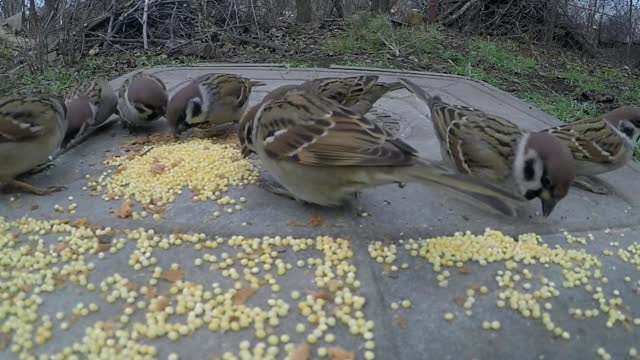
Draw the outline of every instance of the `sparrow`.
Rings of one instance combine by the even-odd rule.
[[[575,161],[577,175],[583,177],[597,175],[613,171],[621,167],[633,158],[634,149],[640,136],[640,107],[632,106],[622,106],[599,117],[580,120],[567,124],[546,129],[542,132],[554,135],[568,147]],[[594,192],[603,192],[596,189],[584,178],[578,185]]]
[[[8,185],[40,195],[44,195],[53,192],[64,190],[64,186],[51,186],[47,188],[39,188],[16,179],[16,177],[47,161],[49,156],[59,148],[67,130],[67,111],[63,98],[53,97],[10,97],[0,99],[0,186]]]
[[[320,78],[307,81],[301,85],[311,91],[329,98],[357,113],[363,115],[370,111],[374,103],[388,92],[398,90],[405,87],[399,82],[388,83],[378,82],[379,77],[375,75],[361,75],[363,76],[346,77],[342,78],[338,77],[334,77]]]
[[[120,87],[118,93],[118,113],[121,117],[126,125],[133,128],[141,126],[146,126],[165,115],[167,107],[167,103],[168,99],[166,86],[162,80],[151,74],[140,72],[127,79]]]
[[[463,173],[482,179],[505,184],[508,188],[521,194],[528,200],[541,199],[543,216],[548,217],[555,207],[567,194],[576,175],[575,164],[568,147],[550,133],[526,132],[506,119],[466,106],[448,104],[438,96],[429,96],[420,86],[407,79],[399,79],[426,107],[420,111],[431,120],[437,137],[441,146],[442,159]]]
[[[364,75],[362,76],[346,77],[342,78],[338,77],[328,77],[315,79],[306,81],[301,84],[290,84],[279,87],[277,93],[282,95],[290,91],[294,92],[298,91],[302,88],[311,93],[329,98],[359,114],[364,115],[370,111],[374,103],[380,99],[386,93],[404,88],[404,85],[398,82],[389,83],[377,82],[379,77],[374,75]],[[249,143],[251,138],[250,134],[246,134],[240,137],[242,156],[246,157],[255,152]],[[245,121],[240,123],[239,132],[245,132],[252,130],[246,127],[248,123]],[[246,119],[251,118],[257,110],[256,106],[246,114]],[[268,94],[266,99],[269,99]]]
[[[321,96],[303,87],[293,90],[287,86],[283,89],[277,89],[267,95],[263,101],[247,113],[254,113],[252,118],[243,118],[243,122],[249,122],[250,132],[240,133],[241,137],[249,134],[252,138],[250,143],[260,159],[263,166],[276,180],[276,184],[263,184],[267,189],[303,202],[326,206],[339,206],[348,198],[363,189],[388,184],[399,184],[411,182],[437,186],[486,208],[510,216],[516,216],[516,206],[522,202],[522,198],[485,181],[460,174],[442,165],[420,157],[415,149],[403,141],[392,136],[375,122],[326,97]]]
[[[253,87],[267,85],[263,82],[252,80],[235,74],[211,73],[184,82],[175,89],[169,101],[167,109],[167,118],[175,134],[179,134],[190,128],[204,124],[220,125],[230,123],[237,123],[240,119],[248,104],[248,100]]]
[[[68,128],[63,141],[63,148],[75,139],[81,139],[82,136],[91,132],[105,123],[117,109],[118,97],[107,81],[100,79],[83,83],[69,91],[65,98],[65,102],[67,109]]]

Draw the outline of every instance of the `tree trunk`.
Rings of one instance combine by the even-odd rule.
[[[553,41],[556,25],[558,14],[558,4],[555,0],[550,0],[547,2],[547,6],[545,20],[545,35],[544,40],[547,45],[551,44]]]
[[[627,62],[629,66],[633,66],[633,61],[631,57],[631,46],[633,42],[633,0],[629,0],[629,14],[628,23],[627,44]]]
[[[36,9],[35,0],[29,0],[29,14],[33,31],[35,31],[36,28],[37,30],[37,24],[38,22],[37,17],[37,13]]]
[[[56,8],[57,0],[46,0],[44,1],[45,7],[45,16],[47,17],[51,14],[55,12]]]
[[[374,13],[388,14],[390,10],[390,0],[371,0],[371,12]]]
[[[296,18],[298,23],[310,23],[313,19],[313,11],[312,7],[311,0],[296,0]]]
[[[439,0],[431,0],[429,3],[427,16],[429,25],[430,24],[432,24],[436,23],[438,15],[438,10]]]
[[[8,18],[20,12],[21,10],[21,0],[4,0],[2,8],[4,18]]]
[[[587,35],[590,40],[590,41],[594,41],[595,34],[594,33],[593,28],[595,24],[595,18],[597,13],[598,5],[598,0],[593,0],[593,2],[590,2],[587,23],[587,32],[586,30]]]
[[[333,0],[332,12],[335,11],[335,16],[338,18],[343,18],[344,16],[344,7],[343,0]]]
[[[596,46],[596,47],[600,47],[602,31],[602,27],[604,18],[604,13],[606,2],[607,1],[602,1],[601,3],[602,5],[599,22],[597,31]]]

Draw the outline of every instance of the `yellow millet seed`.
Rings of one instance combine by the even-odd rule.
[[[114,167],[117,171],[105,171],[98,182],[90,182],[88,188],[93,191],[104,192],[107,200],[114,198],[131,198],[141,203],[159,205],[173,203],[184,187],[197,191],[194,197],[194,201],[214,200],[231,186],[237,187],[257,182],[257,173],[249,161],[242,159],[236,145],[232,143],[233,139],[229,137],[228,139],[193,139],[188,141],[162,144],[156,144],[143,155],[131,158],[123,157],[115,157],[105,161],[106,165]],[[153,215],[154,221],[159,217]],[[193,154],[200,155],[195,158]]]

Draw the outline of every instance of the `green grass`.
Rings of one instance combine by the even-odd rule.
[[[23,93],[36,95],[37,94],[49,94],[53,95],[62,94],[69,88],[75,84],[76,82],[67,68],[60,66],[51,66],[46,68],[40,73],[28,73],[21,79],[18,86]]]
[[[292,62],[285,64],[290,68],[313,68],[316,66],[313,64],[308,62],[300,61],[292,61]]]
[[[386,17],[380,16],[367,16],[365,17],[356,17],[349,19],[346,30],[326,42],[323,47],[325,51],[340,55],[361,54],[367,54],[375,56],[384,56],[397,50],[401,54],[409,54],[418,58],[430,57],[435,52],[440,50],[443,39],[439,32],[434,29],[427,32],[401,28],[394,28]]]
[[[521,96],[526,100],[533,104],[541,110],[555,117],[564,122],[570,122],[578,119],[596,115],[596,108],[591,104],[583,104],[576,101],[570,97],[556,94],[549,95],[537,93],[528,93]]]
[[[575,87],[577,93],[586,92],[602,92],[607,88],[598,74],[591,73],[587,67],[583,65],[573,65],[568,71],[561,73],[561,77],[565,79],[569,84]]]
[[[513,75],[519,75],[528,74],[535,70],[536,66],[535,60],[518,54],[514,46],[509,43],[499,45],[494,42],[485,40],[473,39],[468,46],[468,52],[467,56],[470,62],[476,66],[501,72]]]
[[[191,57],[181,57],[171,58],[164,54],[148,53],[129,59],[102,57],[86,57],[75,66],[75,71],[61,64],[52,64],[39,73],[26,72],[18,80],[17,86],[9,90],[13,93],[32,94],[49,94],[58,95],[62,94],[71,87],[81,82],[99,78],[112,79],[135,69],[162,65],[187,66],[194,64],[198,59]]]
[[[413,56],[420,64],[443,63],[447,64],[450,73],[484,81],[499,86],[509,81],[516,82],[518,76],[532,73],[536,67],[535,60],[518,54],[517,49],[509,43],[501,44],[481,39],[472,39],[463,45],[464,49],[455,49],[448,45],[445,37],[436,27],[426,31],[393,27],[387,18],[380,15],[350,18],[345,30],[324,44],[325,51],[345,56],[355,55],[366,56],[366,60],[359,59],[345,60],[342,64],[355,66],[398,67],[393,61],[396,49],[401,56]]]

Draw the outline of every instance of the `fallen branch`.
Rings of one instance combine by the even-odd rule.
[[[377,33],[378,37],[393,51],[396,57],[398,57],[400,56],[400,52],[398,47],[393,45],[386,40],[380,33]]]
[[[268,43],[264,41],[258,40],[253,39],[237,35],[216,30],[215,32],[221,34],[223,34],[239,41],[253,44],[268,48],[279,51],[285,52],[288,50],[287,49],[281,46],[273,44]]]
[[[448,24],[454,21],[462,15],[470,7],[478,1],[479,0],[471,0],[468,2],[461,8],[455,13],[448,18],[443,21],[443,24]]]

